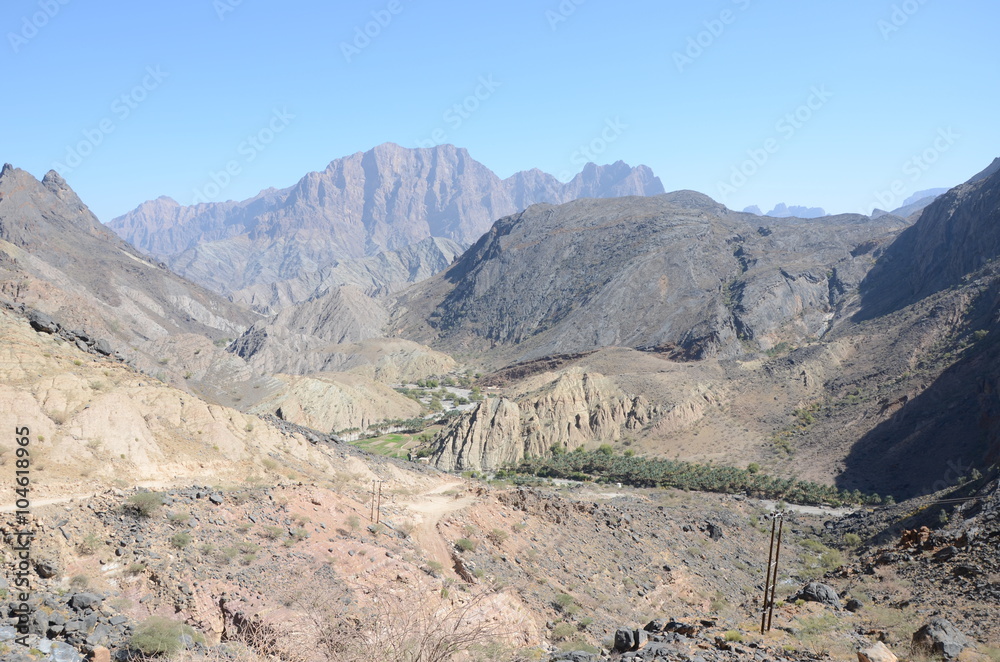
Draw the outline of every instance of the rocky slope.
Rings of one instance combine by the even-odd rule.
[[[886,251],[862,285],[866,317],[877,315],[911,303],[948,287],[959,285],[964,277],[1000,255],[1000,227],[995,221],[1000,215],[1000,172],[992,172],[988,169],[965,184],[954,188],[939,197],[923,211],[916,223],[901,234]]]
[[[562,203],[575,198],[662,194],[661,182],[645,167],[631,168],[621,162],[610,166],[589,165],[567,185],[538,170],[522,172],[502,180],[463,150],[449,145],[409,150],[388,142],[369,151],[332,161],[324,171],[310,173],[289,189],[268,190],[244,202],[204,203],[185,208],[167,197],[148,202],[109,224],[117,233],[143,251],[167,262],[175,271],[218,292],[222,292],[263,309],[310,297],[318,288],[344,284],[364,285],[371,278],[376,288],[394,289],[402,282],[413,282],[439,265],[442,256],[414,254],[412,246],[433,236],[467,246],[480,237],[495,219],[537,202]],[[373,256],[386,251],[409,251],[409,257],[386,257],[384,261],[410,263],[404,275],[396,265],[369,261],[366,266],[335,268],[340,262]]]
[[[7,305],[45,315],[52,329],[72,330],[76,337],[100,342],[137,367],[186,388],[217,393],[226,391],[234,378],[248,383],[259,379],[241,361],[217,348],[243,331],[260,317],[174,274],[162,264],[155,264],[102,225],[57,174],[51,171],[40,181],[23,171],[6,164],[0,173],[0,294]],[[198,359],[185,366],[176,358],[196,351]]]
[[[458,352],[497,349],[509,361],[573,352],[613,345],[635,347],[677,347],[690,356],[736,355],[744,342],[765,350],[781,342],[821,336],[870,266],[874,250],[894,237],[905,224],[894,218],[876,220],[850,215],[814,220],[765,218],[734,212],[695,192],[679,192],[657,197],[578,201],[559,206],[540,205],[501,220],[447,271],[400,294],[389,332]]]

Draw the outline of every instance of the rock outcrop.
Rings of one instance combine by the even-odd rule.
[[[653,422],[659,410],[640,396],[630,396],[622,392],[608,377],[572,370],[557,377],[539,391],[522,395],[516,401],[503,397],[486,399],[470,412],[462,416],[438,436],[433,461],[438,468],[446,470],[495,470],[518,462],[528,456],[541,456],[552,452],[553,447],[563,450],[617,440]]]

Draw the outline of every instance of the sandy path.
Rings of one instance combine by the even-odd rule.
[[[428,491],[416,496],[406,507],[417,515],[417,525],[413,535],[429,559],[442,564],[446,576],[457,578],[452,566],[451,552],[448,543],[437,529],[437,524],[444,515],[460,510],[475,503],[475,497],[468,495],[458,497],[442,493],[455,489],[462,489],[466,484],[458,480],[450,480],[442,483]]]

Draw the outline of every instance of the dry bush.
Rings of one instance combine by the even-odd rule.
[[[273,655],[290,662],[323,661],[348,662],[378,660],[388,662],[447,662],[461,656],[465,659],[488,659],[498,661],[513,659],[506,646],[497,644],[509,639],[514,633],[505,631],[503,624],[495,620],[494,591],[480,588],[472,592],[451,591],[451,600],[442,600],[438,590],[409,584],[398,590],[383,586],[357,586],[331,585],[314,581],[309,585],[300,585],[293,588],[284,603],[296,614],[294,627],[286,624],[286,632],[277,632],[278,626],[265,626],[243,623],[240,628],[242,640],[259,653]]]

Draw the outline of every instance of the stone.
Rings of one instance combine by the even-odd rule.
[[[98,607],[102,601],[101,597],[93,593],[86,592],[74,594],[69,601],[69,606],[76,610],[92,609]]]
[[[84,658],[78,650],[71,646],[62,642],[56,641],[51,644],[51,651],[48,658],[51,662],[82,662]]]
[[[849,612],[856,613],[860,611],[863,607],[862,603],[858,599],[852,598],[846,602],[845,607]]]
[[[111,655],[109,650],[103,646],[95,646],[91,655],[91,662],[111,662]]]
[[[942,656],[947,660],[956,658],[962,651],[972,643],[967,636],[963,634],[948,620],[940,617],[936,617],[923,626],[912,637],[912,648],[914,652],[919,653],[928,652]]]
[[[818,602],[833,607],[838,610],[841,609],[841,602],[835,590],[830,586],[817,582],[810,582],[804,586],[794,598],[809,601]]]
[[[898,659],[885,644],[880,641],[873,645],[858,651],[858,662],[897,662]]]
[[[941,562],[950,560],[955,557],[960,553],[958,548],[954,546],[946,546],[933,555],[933,560]]]
[[[46,579],[54,577],[58,574],[58,569],[53,563],[46,561],[39,561],[36,565],[36,570],[39,576]]]
[[[619,652],[625,652],[633,650],[635,645],[634,634],[634,630],[626,628],[620,628],[615,632],[614,647],[614,651]]]
[[[222,495],[217,493],[213,493],[209,497],[210,502],[216,505],[221,505],[224,500]]]
[[[53,334],[59,331],[60,325],[47,315],[37,310],[31,310],[28,315],[29,325],[38,332]]]

